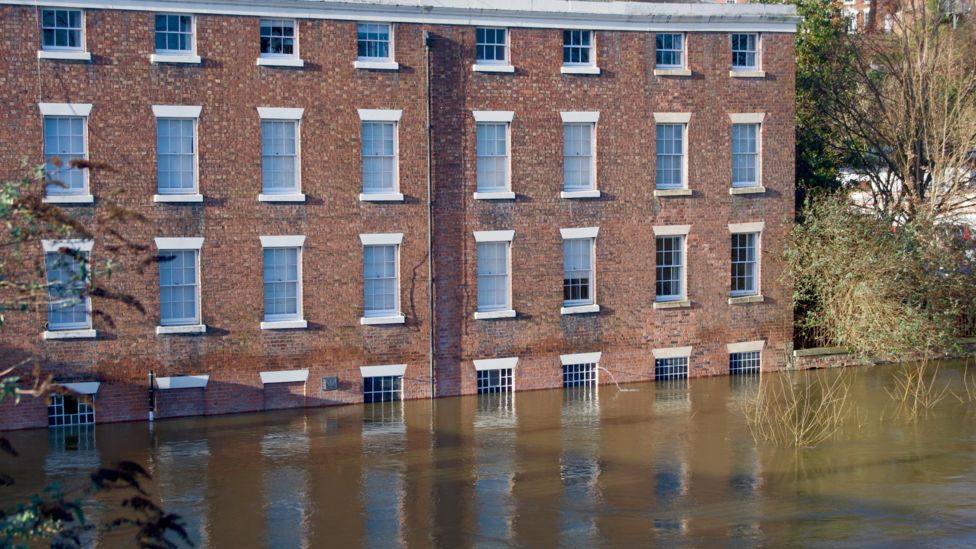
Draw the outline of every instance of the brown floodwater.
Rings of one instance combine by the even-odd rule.
[[[8,433],[21,456],[1,463],[18,484],[0,491],[3,506],[54,481],[68,489],[83,485],[90,470],[127,458],[144,464],[153,476],[154,490],[167,510],[183,515],[194,544],[205,547],[441,546],[445,547],[666,546],[976,546],[976,405],[950,396],[915,421],[900,415],[885,389],[894,387],[893,366],[808,373],[763,374],[767,384],[776,376],[849,375],[856,407],[839,436],[811,450],[778,449],[752,440],[743,410],[759,389],[759,377],[708,378],[677,385],[648,383],[586,390],[570,389],[294,411],[160,421],[151,430],[148,424],[100,425],[73,438],[55,430]],[[939,375],[962,396],[961,365],[946,363]],[[88,544],[123,547],[132,539],[117,534]],[[96,520],[104,510],[98,502],[87,503],[87,513]]]

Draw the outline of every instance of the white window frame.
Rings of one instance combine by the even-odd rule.
[[[156,149],[157,157],[157,191],[152,200],[157,203],[203,203],[203,197],[199,190],[199,118],[202,110],[200,106],[153,105],[152,110],[157,123],[157,140],[159,120],[189,120],[193,122],[193,138],[194,142],[193,165],[194,174],[193,181],[193,187],[190,191],[162,193],[159,189],[159,177],[158,165],[159,153],[158,144]]]
[[[763,130],[765,113],[730,113],[730,150],[730,194],[748,194],[765,192],[762,175],[763,163]],[[756,156],[755,167],[756,179],[752,182],[736,182],[734,178],[734,127],[739,126],[756,126]]]
[[[560,229],[563,242],[563,265],[562,269],[564,283],[560,286],[565,286],[565,243],[569,240],[590,240],[591,265],[590,292],[591,298],[588,303],[569,301],[563,300],[563,304],[560,310],[561,315],[596,313],[600,310],[597,300],[596,261],[596,241],[599,231],[599,227],[590,227],[586,228]]]
[[[39,103],[39,107],[42,117],[42,147],[44,137],[43,126],[45,121],[48,117],[55,118],[82,118],[83,145],[84,151],[83,156],[84,160],[89,160],[89,119],[93,104],[81,103]],[[86,168],[82,172],[84,187],[82,192],[64,193],[48,193],[46,188],[43,201],[47,203],[62,203],[89,204],[94,202],[94,198],[91,193],[89,172]],[[49,156],[45,146],[44,151],[45,157]]]
[[[168,251],[195,251],[196,299],[196,305],[195,318],[193,322],[177,323],[163,323],[160,310],[160,322],[156,329],[156,335],[198,333],[206,333],[206,326],[202,321],[202,287],[201,254],[204,237],[156,237],[154,241],[160,256],[164,256]],[[162,286],[160,280],[160,294]]]
[[[563,62],[560,70],[561,74],[592,75],[599,75],[601,71],[597,64],[596,32],[592,30],[580,29],[563,29],[563,44],[562,48],[563,56]],[[565,59],[565,53],[567,48],[566,41],[566,32],[573,33],[577,32],[589,34],[589,46],[583,46],[569,45],[570,48],[588,49],[589,53],[589,62],[567,62]]]
[[[400,190],[400,166],[399,143],[399,129],[402,116],[402,110],[382,109],[358,109],[360,120],[360,157],[361,161],[360,178],[360,186],[362,190],[359,196],[360,202],[404,202],[404,196]],[[394,157],[393,168],[393,192],[366,192],[364,167],[365,163],[362,154],[362,148],[363,126],[368,123],[387,123],[393,125],[393,153]]]
[[[304,63],[300,55],[300,23],[298,19],[283,17],[261,17],[258,22],[258,47],[259,55],[256,62],[257,66],[285,67],[302,68]],[[278,21],[291,22],[294,30],[294,37],[293,35],[294,46],[292,54],[276,53],[264,53],[260,51],[261,27],[263,21]]]
[[[598,147],[597,140],[597,129],[600,113],[596,111],[575,111],[573,112],[561,112],[560,114],[563,125],[562,131],[563,137],[563,188],[559,196],[564,199],[587,198],[599,198],[601,194],[598,187],[597,152]],[[565,134],[567,127],[573,125],[590,126],[590,187],[586,189],[566,189],[566,145]]]
[[[476,373],[476,388],[479,394],[486,394],[509,393],[514,392],[515,388],[514,379],[518,361],[518,357],[508,357],[507,358],[479,359],[473,360]],[[480,372],[505,371],[511,371],[508,385],[498,385],[499,390],[495,391],[481,391],[477,384],[477,379],[480,375]]]
[[[511,164],[512,150],[512,144],[511,123],[514,117],[514,111],[471,111],[476,123],[476,143],[475,152],[476,158],[475,167],[476,177],[474,199],[487,200],[515,200],[515,194],[512,190],[512,168]],[[504,190],[498,191],[483,191],[479,189],[480,182],[478,178],[478,164],[481,157],[477,154],[478,146],[477,140],[478,128],[481,124],[504,124],[506,134],[506,184]]]
[[[363,315],[360,320],[360,325],[405,324],[405,316],[402,311],[400,259],[402,249],[403,233],[377,233],[373,234],[360,234],[360,238],[363,249],[363,266],[361,270],[363,277]],[[388,311],[367,312],[365,308],[365,248],[371,246],[395,246],[395,271],[396,277],[394,302],[397,309]]]
[[[91,61],[91,53],[87,51],[86,13],[83,9],[53,6],[41,9],[39,25],[38,30],[40,34],[40,46],[37,52],[38,59],[66,60],[81,61]],[[74,48],[70,47],[49,46],[45,46],[43,42],[43,11],[75,11],[80,13],[79,47]]]
[[[764,222],[752,222],[748,223],[737,223],[728,225],[730,236],[730,254],[729,305],[756,302],[762,302],[764,298],[762,292],[762,234],[764,230]],[[754,288],[748,291],[742,290],[733,291],[731,285],[731,237],[735,235],[746,235],[755,234],[755,263],[753,276],[754,280]]]
[[[475,28],[475,63],[471,66],[474,72],[514,73],[514,67],[511,63],[511,29],[503,27],[479,26]],[[483,60],[478,58],[477,50],[479,43],[477,37],[478,29],[500,30],[504,31],[505,35],[504,49],[506,57],[502,60]],[[498,46],[495,42],[491,46]]]
[[[200,64],[202,61],[197,52],[197,19],[195,15],[188,13],[174,13],[156,12],[154,14],[153,37],[154,51],[150,56],[150,62],[157,64],[162,63],[185,64]],[[190,17],[191,31],[191,46],[189,50],[170,50],[166,49],[160,50],[155,48],[155,40],[156,36],[155,23],[155,18],[159,16],[167,16]]]
[[[730,77],[737,78],[765,78],[765,73],[762,69],[762,34],[757,32],[734,32],[729,34],[729,41],[731,55],[730,64]],[[755,37],[755,50],[733,50],[734,35],[751,35]],[[735,64],[735,57],[736,51],[753,52],[755,57],[755,61],[753,65],[749,66]]]
[[[691,225],[654,226],[654,308],[667,308],[671,306],[688,305],[688,234],[691,229]],[[681,245],[681,281],[681,293],[663,296],[657,296],[657,238],[678,238]]]
[[[42,336],[44,340],[61,339],[94,339],[97,335],[92,324],[92,302],[90,293],[86,292],[85,301],[87,322],[68,325],[52,329],[47,319],[48,328],[43,332]],[[65,240],[42,240],[42,246],[45,256],[45,285],[48,281],[46,254],[58,254],[63,249],[73,250],[85,254],[89,265],[89,275],[86,284],[90,286],[91,282],[91,254],[93,247],[93,240],[69,239]],[[48,319],[50,309],[48,309]]]
[[[678,359],[686,359],[686,370],[687,376],[684,378],[675,378],[661,379],[661,381],[672,381],[678,379],[686,379],[690,377],[691,369],[691,364],[690,357],[692,354],[693,347],[689,346],[681,347],[657,348],[652,350],[652,354],[654,361],[655,381],[659,381],[656,375],[657,365],[657,360]]]
[[[302,160],[301,133],[304,108],[292,108],[258,107],[257,111],[261,122],[262,170],[262,191],[257,198],[261,202],[305,202],[306,196],[302,191]],[[263,148],[263,128],[264,122],[291,122],[295,124],[295,145],[296,149],[295,160],[295,183],[293,188],[283,192],[266,192],[264,187],[263,166],[264,159]]]
[[[369,21],[359,21],[357,24],[357,57],[354,63],[354,68],[358,69],[373,70],[388,70],[395,71],[399,69],[399,64],[395,60],[395,26],[393,23]],[[388,29],[388,54],[386,58],[374,57],[364,57],[358,55],[359,35],[359,25],[385,25]]]
[[[663,32],[655,34],[655,68],[666,70],[683,69],[687,67],[687,38],[685,33],[679,32]],[[681,49],[669,48],[659,48],[657,41],[659,36],[666,36],[679,36],[681,41]],[[659,51],[677,52],[680,57],[680,63],[676,64],[659,64],[657,55]]]
[[[264,265],[263,255],[265,249],[276,248],[282,248],[297,249],[297,295],[296,316],[290,318],[268,317],[266,312],[263,312],[263,319],[260,325],[261,330],[294,329],[307,329],[307,322],[304,318],[303,301],[304,286],[303,277],[303,265],[304,245],[306,237],[302,235],[288,235],[284,236],[261,236],[262,254],[262,312],[264,297],[264,277],[263,273]]]
[[[754,341],[740,342],[727,344],[727,351],[729,356],[730,370],[729,372],[732,376],[731,365],[732,356],[736,354],[758,353],[759,357],[758,374],[762,374],[763,351],[765,346],[766,340],[758,340]],[[740,374],[746,375],[751,374],[751,372],[740,372]]]
[[[657,127],[660,125],[674,125],[681,126],[682,131],[681,174],[681,181],[679,185],[659,186],[657,179],[657,154],[655,154],[655,191],[657,196],[665,196],[673,194],[689,194],[679,191],[685,191],[689,189],[688,175],[689,167],[689,146],[688,142],[691,113],[673,113],[655,112],[653,115],[655,122],[655,137],[657,134]]]
[[[503,231],[474,231],[474,238],[476,243],[476,259],[480,262],[480,257],[477,257],[478,249],[482,243],[505,243],[507,274],[506,303],[504,308],[482,309],[476,298],[476,310],[473,317],[477,320],[482,320],[504,318],[513,318],[517,315],[512,305],[512,291],[513,279],[511,246],[514,236],[514,231],[510,230]],[[481,275],[476,272],[476,279],[480,279]]]

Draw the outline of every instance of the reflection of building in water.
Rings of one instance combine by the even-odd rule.
[[[310,480],[308,470],[309,441],[305,421],[303,417],[299,423],[268,429],[261,441],[261,451],[265,463],[263,493],[264,493],[267,546],[294,547],[308,547],[310,505],[308,491]]]
[[[691,401],[689,387],[689,381],[686,379],[656,381],[653,392],[654,396],[653,409],[655,415],[666,416],[681,416],[691,412]]]
[[[101,456],[96,443],[96,430],[94,425],[75,425],[51,428],[48,432],[49,449],[44,462],[45,486],[57,483],[66,493],[78,488],[85,488],[88,477],[101,466]],[[92,498],[86,498],[82,505],[86,522],[97,525],[104,510],[103,504]],[[82,548],[96,545],[97,532],[85,531],[81,534]]]
[[[399,545],[404,544],[405,502],[406,493],[405,478],[405,464],[406,426],[404,420],[403,402],[386,400],[363,405],[362,451],[364,463],[362,468],[361,497],[363,509],[365,546],[372,547]]]
[[[600,410],[595,364],[564,365],[564,373],[571,370],[574,384],[564,386],[560,433],[562,440],[559,462],[562,491],[560,506],[560,528],[562,545],[582,544],[586,546],[595,546],[599,535],[593,510],[599,507],[600,496],[599,479],[600,473],[599,446]],[[583,383],[576,383],[580,375],[583,379]]]
[[[177,440],[161,442],[150,458],[154,469],[153,475],[158,487],[161,505],[166,511],[180,515],[184,521],[187,534],[196,547],[206,547],[210,545],[207,517],[210,509],[207,493],[207,471],[210,459],[209,441],[206,437],[193,440]]]
[[[473,422],[476,451],[474,457],[476,470],[474,493],[478,538],[490,543],[511,544],[513,539],[513,522],[515,510],[513,491],[515,479],[516,436],[517,422],[513,392],[479,394],[477,404],[477,411]]]

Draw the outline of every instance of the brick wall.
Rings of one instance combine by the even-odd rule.
[[[125,226],[125,237],[152,247],[154,237],[205,237],[201,258],[203,335],[158,336],[158,269],[123,253],[122,266],[106,284],[114,291],[134,295],[145,308],[143,315],[120,303],[95,299],[97,340],[41,341],[45,310],[12,316],[0,337],[0,363],[20,353],[37,354],[60,381],[101,380],[98,421],[142,420],[147,416],[149,370],[160,376],[210,374],[207,390],[169,390],[159,403],[159,415],[212,414],[259,410],[269,407],[353,403],[363,400],[359,366],[406,363],[405,398],[427,398],[431,390],[428,359],[427,189],[424,30],[432,31],[433,176],[436,392],[440,396],[475,392],[474,359],[519,356],[514,382],[519,390],[560,385],[560,353],[604,351],[602,364],[621,382],[653,379],[651,348],[692,345],[691,376],[716,375],[727,371],[726,343],[766,339],[765,369],[783,367],[782,348],[792,337],[789,289],[779,284],[778,248],[793,216],[794,47],[791,34],[767,34],[762,37],[764,79],[729,79],[730,39],[726,33],[690,33],[686,44],[693,77],[653,77],[654,34],[633,32],[596,32],[598,76],[562,76],[560,30],[511,29],[513,74],[473,74],[475,28],[395,24],[397,72],[355,70],[355,22],[300,20],[302,69],[256,67],[258,18],[197,15],[198,66],[151,65],[153,14],[145,12],[86,10],[87,49],[94,55],[91,63],[37,60],[39,39],[33,7],[0,6],[0,149],[0,178],[20,177],[20,159],[40,164],[43,154],[39,102],[92,102],[88,131],[90,157],[115,169],[91,174],[95,204],[65,207],[100,235],[108,229],[93,212],[114,202],[147,218]],[[198,125],[201,204],[156,205],[155,121],[151,105],[203,105]],[[258,106],[305,108],[301,131],[303,204],[262,203]],[[262,331],[262,235],[303,234],[304,330]],[[360,108],[401,109],[399,175],[404,203],[360,203]],[[402,325],[362,326],[362,233],[404,232],[400,258]],[[513,202],[475,201],[475,126],[471,110],[511,110]],[[516,230],[512,246],[514,320],[473,320],[476,296],[475,230]],[[601,111],[596,135],[598,200],[562,200],[562,111]],[[595,262],[598,315],[561,316],[562,241],[559,228],[600,226]],[[692,112],[689,133],[689,197],[654,198],[654,112]],[[688,224],[688,309],[653,310],[654,266],[652,225]],[[729,222],[766,221],[762,250],[762,303],[728,306]],[[730,196],[730,112],[766,112],[762,138],[764,195]],[[307,387],[262,387],[258,372],[309,368]],[[47,412],[0,407],[1,428],[45,425]],[[322,392],[321,377],[339,376],[339,390]],[[97,236],[92,258],[108,255]]]

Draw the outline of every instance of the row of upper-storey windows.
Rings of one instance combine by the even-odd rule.
[[[202,202],[199,185],[197,121],[203,108],[196,106],[153,106],[157,129],[157,202]],[[47,188],[48,201],[84,202],[92,200],[86,172],[71,161],[87,159],[87,117],[91,104],[42,104],[44,149],[50,183]],[[271,202],[304,202],[301,181],[301,123],[303,108],[258,108],[260,126],[262,185],[259,200]],[[398,128],[401,110],[359,110],[361,122],[361,201],[400,201]],[[476,127],[475,169],[476,199],[514,200],[511,173],[511,133],[512,111],[473,111]],[[563,198],[599,198],[597,182],[596,136],[599,112],[562,112],[563,132]],[[655,113],[655,194],[691,195],[688,178],[688,130],[692,113]],[[730,114],[730,193],[763,192],[761,173],[762,112]]]
[[[84,12],[76,9],[42,9],[41,14],[42,46],[41,57],[77,59],[91,58],[85,49]],[[194,16],[186,14],[156,14],[154,62],[200,63],[196,45],[196,24]],[[268,19],[260,19],[258,39],[259,49],[258,65],[303,66],[299,50],[298,21],[293,19]],[[360,68],[394,70],[398,69],[394,53],[394,28],[391,23],[358,23],[356,66]],[[475,29],[476,41],[475,72],[512,72],[510,54],[511,46],[509,29],[479,27]],[[565,30],[563,34],[563,73],[599,74],[595,51],[595,33],[587,30]],[[673,75],[678,75],[687,68],[686,37],[684,33],[657,33],[656,38],[655,67]],[[755,75],[760,66],[760,35],[756,33],[732,33],[730,66],[734,76]]]
[[[92,306],[88,291],[88,263],[93,241],[45,241],[46,262],[49,298],[47,338],[93,336],[91,317]],[[200,259],[204,238],[156,238],[156,246],[159,251],[159,326],[156,331],[161,334],[202,332]],[[303,312],[302,261],[305,236],[262,236],[264,297],[262,329],[289,329],[307,327]],[[402,324],[406,320],[401,308],[399,259],[403,233],[360,234],[363,251],[363,295],[361,324]],[[477,288],[474,318],[480,320],[516,317],[512,296],[513,264],[511,254],[514,231],[480,231],[473,234],[476,245]],[[562,229],[563,252],[562,315],[599,313],[596,280],[596,243],[599,227]],[[690,303],[687,291],[686,242],[691,226],[655,226],[655,275],[654,308],[688,307]],[[730,224],[729,304],[760,301],[760,240],[764,223]]]

